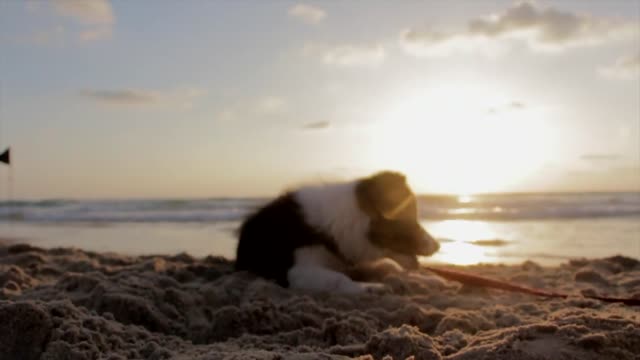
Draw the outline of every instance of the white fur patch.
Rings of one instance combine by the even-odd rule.
[[[345,271],[346,265],[338,258],[323,246],[319,245],[307,246],[296,249],[294,253],[294,264],[302,264],[306,266],[318,266],[342,272]]]
[[[287,275],[290,288],[315,291],[326,291],[349,294],[360,294],[360,293],[381,291],[385,289],[385,285],[377,283],[356,282],[352,280],[347,276],[339,272],[317,266],[309,265],[296,265],[288,271]]]
[[[355,263],[375,260],[383,257],[383,251],[372,244],[367,237],[370,221],[369,217],[359,208],[355,192],[356,182],[346,182],[348,183],[328,184],[301,188],[294,193],[294,197],[301,206],[303,213],[308,224],[326,233],[334,238],[338,249],[345,258]]]

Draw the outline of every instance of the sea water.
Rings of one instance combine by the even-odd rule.
[[[640,193],[583,193],[557,194],[503,194],[460,196],[419,196],[419,215],[423,226],[441,242],[441,250],[426,261],[462,264],[487,263],[517,263],[529,259],[548,266],[574,258],[611,256],[620,254],[640,259]],[[220,255],[232,258],[235,252],[236,230],[244,216],[269,200],[260,198],[213,198],[207,199],[101,200],[56,200],[0,202],[0,239],[24,241],[43,247],[72,246],[94,251],[109,251],[132,254],[168,254],[185,252],[195,256]]]

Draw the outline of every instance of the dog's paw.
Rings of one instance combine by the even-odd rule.
[[[391,255],[390,254],[389,258],[396,262],[400,267],[404,269],[413,270],[419,268],[419,261],[416,255],[407,255],[395,253]]]

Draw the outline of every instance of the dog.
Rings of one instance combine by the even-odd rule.
[[[328,291],[342,293],[359,293],[375,291],[383,286],[379,283],[360,281],[370,278],[372,273],[388,273],[418,266],[417,255],[429,256],[439,249],[439,245],[422,227],[418,221],[416,198],[407,183],[404,175],[398,172],[383,171],[367,177],[345,182],[307,186],[285,193],[248,216],[240,227],[235,266],[237,271],[247,271],[274,281],[284,287],[316,291]]]

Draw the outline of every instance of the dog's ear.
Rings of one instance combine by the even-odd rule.
[[[374,218],[383,217],[387,217],[386,214],[393,211],[408,197],[412,195],[410,190],[406,183],[406,179],[404,175],[398,172],[388,171],[383,171],[361,180],[356,187],[356,194],[360,208],[368,215]]]

